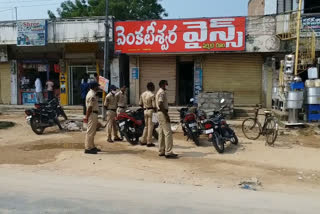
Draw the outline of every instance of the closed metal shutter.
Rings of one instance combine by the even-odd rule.
[[[251,105],[261,103],[262,85],[262,68],[263,60],[261,56],[253,55],[227,54],[228,55],[218,54],[216,55],[206,57],[204,64],[203,78],[204,90],[205,92],[223,91],[234,92],[234,105]]]
[[[0,63],[0,103],[3,104],[10,104],[11,100],[11,79],[10,68],[10,64],[8,63]]]
[[[176,100],[176,56],[166,56],[164,57],[140,57],[140,94],[144,92],[146,88],[148,82],[153,82],[156,87],[156,92],[159,88],[159,82],[162,80],[167,80],[169,85],[168,96],[168,100],[170,104],[175,104]]]

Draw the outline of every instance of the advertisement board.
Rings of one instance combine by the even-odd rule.
[[[316,37],[320,37],[320,16],[314,16],[310,17],[303,17],[302,20],[302,27],[303,29],[310,28],[316,33]]]
[[[30,20],[26,21],[18,21],[17,24],[17,46],[45,46],[47,42],[47,21],[45,20]]]
[[[197,19],[175,20],[134,21],[118,22],[115,23],[115,53],[155,53],[196,52],[229,51],[245,51],[245,37],[246,21],[245,17],[229,17],[227,18],[205,18]]]

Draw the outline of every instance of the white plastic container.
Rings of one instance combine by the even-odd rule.
[[[308,79],[318,79],[319,78],[318,71],[317,67],[312,67],[308,69]]]
[[[318,80],[315,80],[315,87],[320,88],[320,79],[316,79]]]
[[[308,79],[310,80],[306,80],[305,85],[307,88],[311,88],[315,87],[315,81],[313,80]]]

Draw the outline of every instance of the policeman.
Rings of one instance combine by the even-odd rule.
[[[113,85],[111,85],[110,88],[110,92],[106,97],[104,103],[104,107],[106,108],[107,114],[107,140],[109,143],[113,143],[112,137],[112,133],[113,131],[114,141],[122,141],[122,139],[118,137],[118,130],[117,125],[115,119],[117,115],[116,113],[117,107],[116,90],[118,89]]]
[[[94,143],[94,138],[96,134],[96,130],[97,130],[99,108],[98,103],[98,98],[96,97],[96,93],[98,90],[99,85],[97,82],[94,82],[90,83],[90,90],[87,95],[86,98],[86,109],[87,107],[86,115],[84,121],[86,123],[88,123],[86,136],[85,141],[85,153],[88,154],[97,154],[97,152],[101,152],[101,150],[97,148],[96,147]]]
[[[158,112],[159,128],[159,156],[164,156],[167,158],[171,158],[175,159],[178,158],[178,155],[173,153],[172,148],[173,150],[173,139],[170,121],[170,118],[168,112],[169,109],[167,95],[166,90],[168,90],[168,83],[166,80],[162,80],[158,83],[160,88],[158,91],[156,95],[156,104]]]
[[[117,115],[119,115],[121,113],[126,111],[127,105],[127,99],[126,90],[126,86],[122,86],[120,89],[120,91],[116,94],[117,104]]]
[[[150,81],[147,85],[147,91],[141,94],[139,105],[144,108],[144,113],[145,125],[143,135],[140,142],[141,145],[147,145],[147,147],[153,147],[156,145],[152,143],[152,138],[154,125],[152,121],[152,116],[156,109],[155,96],[154,94],[155,88],[154,84]]]

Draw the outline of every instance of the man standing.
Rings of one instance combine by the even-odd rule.
[[[119,115],[121,113],[126,111],[127,105],[127,99],[126,90],[126,86],[122,86],[120,89],[120,91],[116,94],[117,106],[117,115]]]
[[[113,143],[112,136],[112,131],[114,136],[114,141],[122,141],[118,136],[118,130],[117,125],[115,119],[117,115],[116,113],[117,109],[117,105],[116,94],[116,90],[117,88],[113,85],[111,85],[110,88],[110,92],[106,97],[104,103],[104,107],[106,108],[107,114],[107,140],[109,143]]]
[[[160,89],[158,91],[156,95],[156,104],[158,112],[159,128],[159,156],[164,156],[167,158],[171,158],[173,159],[178,158],[178,155],[173,153],[172,148],[173,150],[173,139],[170,121],[170,118],[168,112],[169,109],[167,95],[166,91],[168,88],[168,82],[165,80],[161,80],[159,84]]]
[[[36,99],[37,104],[42,103],[43,103],[43,97],[42,88],[42,84],[39,76],[37,76],[35,83]]]
[[[80,86],[81,98],[82,103],[83,107],[83,115],[86,115],[87,110],[86,109],[86,97],[89,90],[88,76],[89,75],[85,74],[83,81]]]
[[[147,85],[147,91],[141,94],[139,104],[144,110],[145,127],[144,128],[143,135],[140,142],[141,145],[147,145],[147,147],[152,147],[156,146],[152,142],[153,131],[154,125],[152,121],[152,117],[156,109],[155,97],[154,93],[155,87],[153,83],[149,82]]]
[[[97,148],[96,147],[94,143],[94,138],[96,134],[97,127],[98,121],[99,106],[98,105],[98,99],[96,96],[96,92],[98,91],[99,85],[97,82],[92,82],[90,85],[90,90],[87,95],[86,98],[86,105],[87,109],[86,116],[84,120],[84,122],[88,124],[86,136],[85,141],[85,153],[88,154],[97,154],[97,152],[101,152],[101,150]]]
[[[53,90],[54,84],[50,78],[46,83],[48,95],[48,101],[52,100],[54,96],[54,92]]]

